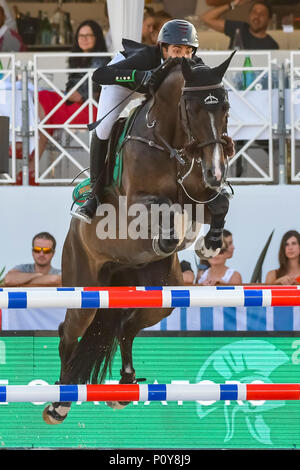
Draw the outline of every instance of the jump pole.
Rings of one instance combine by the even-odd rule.
[[[300,400],[300,383],[292,384],[136,384],[122,385],[118,384],[84,385],[12,385],[0,386],[0,403],[25,402],[85,402],[96,401],[100,402],[109,401],[138,401],[142,402],[149,401],[185,401],[189,402],[193,401],[254,401],[277,400]]]
[[[296,286],[286,286],[282,288],[251,289],[245,288],[226,288],[195,286],[190,287],[168,288],[157,287],[147,288],[126,287],[118,288],[58,288],[57,290],[39,289],[26,290],[21,288],[12,290],[0,290],[0,309],[57,308],[79,309],[142,308],[165,308],[188,307],[247,307],[300,306],[300,289]]]
[[[69,286],[63,287],[22,287],[18,288],[14,287],[4,287],[0,288],[0,292],[36,291],[110,291],[126,291],[130,292],[135,291],[170,290],[183,290],[187,289],[192,290],[213,290],[256,290],[260,289],[277,290],[300,290],[300,285],[270,285],[250,284],[248,285],[241,285],[235,286],[229,285],[225,286],[202,286],[198,285],[184,286],[108,286],[74,287]]]

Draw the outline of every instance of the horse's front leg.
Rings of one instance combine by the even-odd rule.
[[[223,230],[225,223],[225,218],[229,208],[229,202],[228,195],[226,191],[221,191],[218,196],[213,199],[213,195],[211,196],[212,200],[207,204],[207,208],[209,212],[211,217],[210,228],[208,232],[204,237],[200,238],[196,245],[195,251],[199,257],[203,259],[215,256],[219,253],[222,247],[223,237]]]

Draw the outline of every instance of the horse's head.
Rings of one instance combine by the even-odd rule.
[[[189,156],[194,158],[202,165],[203,177],[207,186],[215,189],[221,186],[224,180],[225,174],[225,158],[222,142],[222,136],[227,130],[227,123],[229,108],[227,93],[222,83],[222,79],[228,67],[234,52],[227,60],[217,67],[211,68],[207,66],[196,65],[192,62],[183,59],[182,64],[182,71],[185,82],[181,98],[181,114],[185,131],[189,137],[189,142],[185,149],[185,153]]]

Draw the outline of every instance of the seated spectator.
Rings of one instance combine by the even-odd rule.
[[[300,234],[295,230],[290,230],[283,235],[280,246],[279,251],[278,260],[279,258],[279,269],[268,271],[266,278],[265,283],[269,285],[287,285],[300,284]]]
[[[184,260],[180,263],[180,264],[183,275],[183,278],[184,284],[193,284],[194,282],[194,273],[193,271],[190,263]]]
[[[107,52],[105,41],[101,27],[94,20],[86,20],[80,24],[76,32],[73,46],[71,52],[76,53]],[[68,98],[68,100],[61,104],[55,112],[46,120],[45,124],[51,125],[58,124],[63,124],[81,107],[88,97],[88,82],[86,79],[80,87],[75,90]],[[54,91],[46,90],[42,90],[38,92],[39,104],[39,117],[41,121],[62,99],[60,95]],[[108,57],[69,57],[69,67],[73,69],[78,68],[88,68],[95,69],[106,64],[111,59]],[[87,124],[90,122],[88,106],[85,106],[70,122],[70,124]],[[68,76],[65,93],[72,89],[84,75],[84,72],[80,73],[71,72]],[[41,157],[48,140],[44,133],[39,133],[39,157]],[[29,170],[30,184],[34,179],[34,151],[29,158]],[[99,85],[93,82],[93,97],[97,103],[101,90]],[[93,119],[95,122],[97,115],[97,106],[93,107]],[[22,172],[18,176],[17,184],[21,184]],[[54,129],[49,128],[47,131],[52,136]]]
[[[86,20],[79,26],[75,35],[75,42],[73,47],[70,52],[77,53],[106,52],[107,50],[102,30],[98,23],[92,20]],[[80,87],[71,94],[68,98],[46,122],[48,124],[62,124],[79,109],[88,97],[88,84],[87,79]],[[76,68],[89,68],[93,69],[104,65],[111,59],[100,57],[69,57],[69,67],[73,69]],[[39,102],[42,108],[40,118],[42,118],[50,112],[53,107],[62,99],[56,92],[45,90],[39,91]],[[72,72],[68,76],[65,92],[66,93],[75,86],[85,73],[79,73]],[[82,124],[89,123],[88,107],[86,107],[69,123],[74,124]],[[93,83],[93,97],[97,103],[100,93],[100,87]],[[97,112],[96,106],[94,110],[94,118],[96,120]],[[47,131],[51,134],[51,128]]]
[[[53,268],[51,265],[51,261],[55,253],[56,241],[54,237],[47,232],[42,232],[35,235],[32,241],[32,254],[34,263],[17,265],[7,273],[4,280],[7,287],[12,286],[34,286],[38,285],[47,286],[61,286],[61,270]]]
[[[154,28],[155,17],[155,13],[153,9],[149,7],[146,6],[144,9],[144,13],[142,29],[142,43],[149,45],[154,45],[157,43],[153,42],[152,36]]]
[[[155,18],[152,35],[151,36],[153,45],[157,43],[157,39],[159,32],[164,24],[168,21],[172,20],[173,18],[170,14],[163,10],[160,10],[155,13]]]
[[[232,258],[234,250],[234,248],[231,231],[223,230],[223,245],[221,250],[217,256],[207,259],[210,266],[202,275],[198,280],[197,283],[205,286],[214,285],[242,285],[242,279],[241,274],[233,269],[226,266],[226,260]]]
[[[6,14],[5,16],[4,8],[0,5],[0,52],[22,52],[26,50],[26,48],[23,42],[21,37],[18,32],[12,29],[5,23],[6,19]]]
[[[268,3],[261,0],[259,1],[255,1],[250,10],[248,22],[228,20],[225,20],[222,16],[227,11],[249,2],[251,0],[233,0],[230,4],[230,2],[212,9],[206,12],[201,16],[201,20],[208,26],[218,32],[224,33],[231,38],[230,39],[229,49],[232,49],[235,39],[237,29],[240,31],[240,49],[257,50],[279,49],[277,42],[266,32],[272,15],[272,10]]]

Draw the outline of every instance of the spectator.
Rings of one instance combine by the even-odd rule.
[[[5,22],[6,18],[4,8],[0,4],[0,52],[21,52],[27,50],[18,32],[10,28]]]
[[[145,7],[144,9],[144,13],[142,29],[142,43],[149,45],[155,45],[156,43],[157,42],[153,42],[152,36],[154,28],[155,17],[155,13],[153,9],[149,7]]]
[[[190,263],[184,260],[180,263],[180,264],[183,275],[183,278],[184,284],[193,284],[194,282],[194,278],[195,276]]]
[[[107,52],[106,45],[101,27],[94,20],[86,20],[80,24],[76,32],[73,46],[71,52],[77,53],[100,52]],[[65,102],[61,104],[52,116],[51,115],[44,124],[64,124],[82,105],[88,97],[88,82],[86,79],[80,87],[71,94]],[[62,99],[58,93],[48,90],[42,90],[38,92],[39,102],[39,117],[41,121]],[[69,62],[69,68],[89,68],[94,69],[107,63],[111,58],[99,57],[70,57]],[[90,122],[88,105],[70,121],[70,124],[87,124]],[[68,93],[85,74],[85,72],[79,73],[72,72],[68,76],[68,80],[66,86],[65,93]],[[40,132],[39,139],[39,156],[40,158],[47,144],[47,136]],[[29,159],[29,167],[30,183],[34,178],[34,156],[32,153]],[[101,89],[99,85],[93,83],[93,96],[96,102],[98,101]],[[93,120],[96,120],[97,114],[97,108],[93,107]],[[46,129],[49,134],[53,133],[54,129]],[[21,173],[16,183],[20,184]]]
[[[5,286],[31,286],[35,285],[50,286],[61,286],[61,271],[52,267],[51,264],[52,259],[55,253],[56,241],[54,237],[47,232],[42,232],[35,235],[32,241],[32,255],[35,263],[27,264],[21,264],[16,266],[5,275]]]
[[[201,16],[201,20],[208,26],[216,31],[223,33],[230,37],[229,49],[232,49],[235,39],[237,29],[240,31],[240,45],[241,49],[260,50],[278,49],[279,47],[275,40],[266,32],[272,15],[272,10],[268,3],[267,3],[262,0],[255,1],[250,10],[249,15],[248,22],[228,20],[225,20],[222,16],[225,12],[238,6],[249,2],[249,0],[235,0],[230,3],[216,7],[208,11]]]
[[[217,256],[207,259],[210,266],[202,275],[198,280],[197,283],[203,285],[224,285],[222,284],[229,285],[242,285],[242,278],[239,272],[233,269],[226,266],[226,260],[232,258],[234,250],[234,248],[231,231],[223,230],[223,245],[221,250]]]
[[[155,18],[153,30],[151,37],[152,39],[152,43],[155,44],[157,43],[157,39],[159,32],[164,24],[168,21],[172,20],[173,19],[171,15],[165,11],[164,10],[160,10],[155,13]]]
[[[279,257],[279,269],[268,271],[266,278],[266,284],[271,285],[277,285],[279,284],[284,285],[288,285],[300,283],[300,234],[295,230],[290,230],[283,235],[280,245],[278,259]]]

